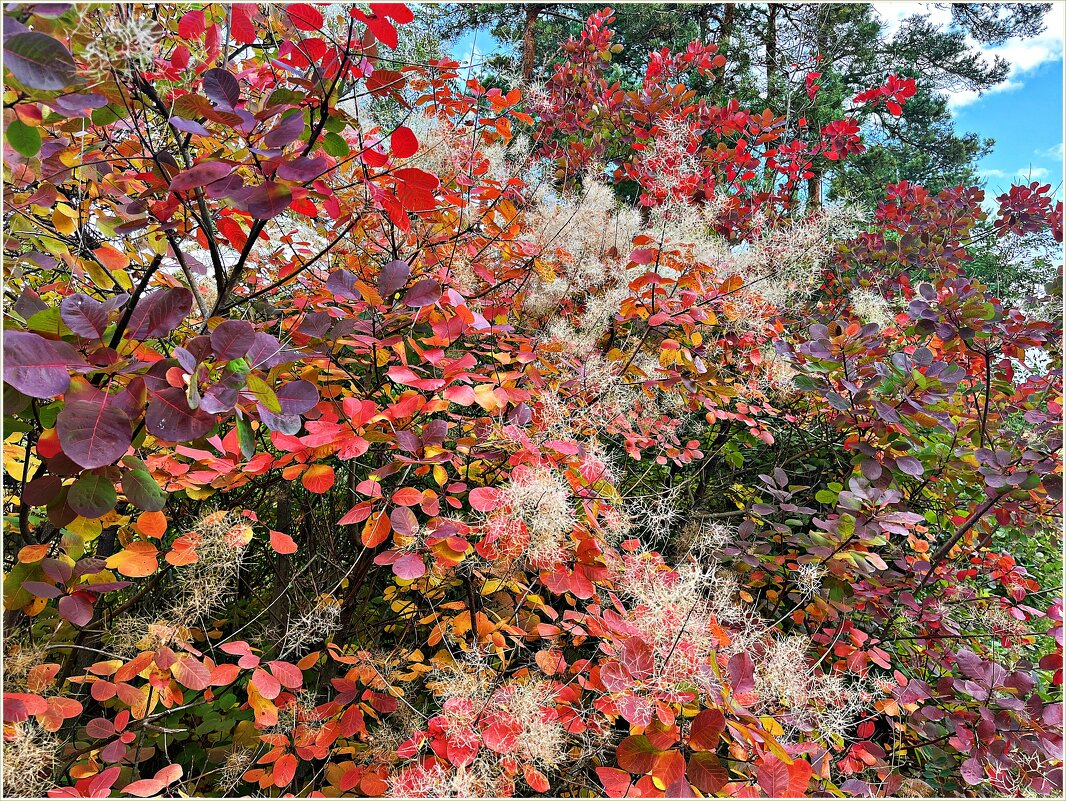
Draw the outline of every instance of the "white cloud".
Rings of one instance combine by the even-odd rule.
[[[1062,142],[1042,150],[1034,151],[1034,155],[1038,158],[1061,162],[1064,158],[1064,144]]]
[[[1036,166],[1028,166],[1030,167],[1020,168],[1016,173],[1019,178],[1036,180],[1045,177],[1049,174],[1049,170],[1047,168]]]
[[[1064,50],[1063,33],[1066,28],[1066,3],[1055,2],[1045,17],[1045,31],[1038,36],[1026,39],[1012,38],[995,47],[982,46],[971,40],[971,44],[979,49],[988,64],[998,55],[1010,64],[1010,72],[1007,80],[984,93],[989,94],[1015,90],[1024,86],[1024,76],[1042,65],[1062,59]],[[944,25],[950,23],[951,15],[948,8],[930,3],[916,2],[874,2],[874,8],[884,21],[891,37],[898,30],[903,20],[915,14],[928,14],[933,24]],[[981,96],[972,91],[959,91],[948,94],[949,105],[953,109],[959,109],[976,101]]]

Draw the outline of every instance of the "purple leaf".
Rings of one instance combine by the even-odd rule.
[[[263,141],[266,146],[272,148],[283,148],[298,139],[304,131],[304,117],[302,111],[298,110],[281,120],[274,128],[265,135]]]
[[[244,377],[235,373],[230,373],[219,382],[210,387],[201,398],[199,406],[201,410],[210,414],[218,414],[230,411],[235,407],[239,399],[239,391],[244,387]]]
[[[161,390],[150,390],[152,397],[146,416],[146,427],[152,435],[169,442],[185,442],[197,439],[207,433],[215,423],[215,416],[200,409],[194,410],[189,407],[184,389],[168,387]]]
[[[171,332],[182,322],[192,309],[193,297],[191,292],[184,288],[169,288],[146,294],[134,309],[127,326],[126,335],[129,339],[141,340],[163,336]]]
[[[189,133],[209,137],[210,133],[201,123],[178,116],[172,116],[169,121],[174,128],[185,133]]]
[[[320,176],[327,168],[327,161],[325,157],[319,156],[312,159],[301,157],[281,165],[277,171],[277,176],[285,180],[303,183],[310,181]]]
[[[356,278],[352,273],[344,269],[340,269],[330,273],[325,284],[325,288],[337,296],[350,299],[357,299],[361,296],[355,288],[355,284]]]
[[[985,770],[976,757],[970,757],[962,763],[960,771],[962,777],[965,782],[970,785],[977,785],[984,781],[986,776]]]
[[[302,421],[299,415],[276,414],[267,409],[261,404],[257,404],[260,420],[269,430],[290,435],[294,435],[298,433],[302,425]]]
[[[395,507],[389,515],[393,530],[404,536],[409,536],[415,532],[418,528],[418,524],[417,519],[412,511],[406,507]]]
[[[89,117],[92,109],[107,105],[107,99],[102,95],[94,93],[81,94],[77,92],[60,96],[50,101],[50,105],[59,112],[67,116],[80,117]]]
[[[244,180],[238,175],[234,173],[222,179],[214,182],[206,186],[204,191],[206,196],[211,199],[226,198],[230,197],[240,191],[244,186]]]
[[[209,161],[198,163],[186,170],[176,175],[171,181],[170,188],[172,192],[180,192],[208,185],[227,177],[234,169],[233,165],[219,161]]]
[[[379,276],[377,288],[379,294],[385,301],[405,285],[411,273],[410,265],[406,262],[401,260],[395,260],[383,265]]]
[[[82,293],[78,293],[63,299],[60,306],[60,317],[72,331],[80,336],[91,339],[100,338],[106,329],[108,322],[108,312],[105,305]]]
[[[23,289],[22,293],[10,308],[24,320],[29,320],[34,314],[49,309],[48,305],[42,301],[37,293],[27,287]]]
[[[275,366],[295,361],[295,355],[290,351],[285,350],[276,337],[265,333],[257,333],[253,344],[245,356],[246,362],[254,369],[269,369]]]
[[[255,342],[255,330],[249,322],[242,320],[226,320],[217,326],[211,334],[211,346],[217,359],[223,361],[229,361],[243,357],[249,350]]]
[[[392,569],[395,575],[404,580],[411,580],[419,578],[426,573],[425,565],[423,560],[420,556],[411,553],[407,553],[402,556],[392,565]]]
[[[442,291],[440,286],[435,280],[428,278],[424,278],[415,283],[411,289],[405,294],[403,301],[406,305],[415,308],[419,308],[431,305],[437,302],[442,297]]]
[[[895,459],[896,465],[899,470],[908,475],[915,477],[921,476],[924,472],[924,468],[921,462],[916,458],[908,456],[902,456]]]
[[[34,333],[15,331],[7,331],[3,337],[3,377],[8,384],[27,395],[38,398],[51,398],[67,392],[70,382],[70,359],[59,351],[52,342]]]
[[[131,418],[107,392],[98,392],[85,398],[69,399],[57,417],[56,424],[59,440],[65,454],[74,462],[84,468],[91,469],[113,464],[127,451],[132,442]]]
[[[240,89],[236,78],[226,70],[217,68],[206,70],[203,76],[203,88],[206,95],[220,107],[226,110],[232,110],[240,100]]]
[[[242,190],[232,195],[231,199],[236,207],[250,214],[255,218],[261,220],[271,219],[286,210],[292,202],[292,192],[287,185],[272,181],[267,181],[259,185]]]
[[[50,599],[58,597],[64,594],[61,589],[49,583],[38,581],[25,581],[20,585],[23,589],[37,597]]]
[[[25,31],[6,37],[3,43],[4,65],[19,82],[32,89],[47,90],[61,90],[73,84],[76,78],[77,69],[71,54],[64,45],[52,37],[37,31]]]
[[[745,653],[740,653],[730,657],[728,664],[728,672],[734,694],[750,693],[755,687],[754,676],[754,663],[751,657]]]
[[[75,626],[81,627],[89,623],[93,616],[93,607],[91,596],[82,592],[77,592],[59,599],[58,609],[59,615]]]
[[[301,379],[284,385],[278,388],[276,395],[281,406],[283,415],[300,415],[314,407],[319,402],[319,393],[316,387],[311,382]]]

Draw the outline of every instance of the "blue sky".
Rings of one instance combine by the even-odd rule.
[[[1046,30],[1039,36],[1024,40],[1010,40],[998,46],[980,48],[988,60],[997,55],[1010,62],[1011,70],[1007,80],[982,96],[969,92],[960,92],[948,97],[959,131],[971,131],[996,141],[995,148],[979,164],[990,198],[1017,182],[1030,178],[1053,185],[1061,198],[1063,191],[1063,32],[1066,27],[1066,3],[1058,0],[1046,17]],[[929,13],[934,22],[948,23],[951,11],[925,2],[878,2],[873,5],[892,31],[904,17],[917,13]]]
[[[1011,183],[1031,178],[1054,186],[1061,198],[1063,191],[1063,32],[1066,27],[1066,2],[1057,0],[1046,18],[1047,26],[1043,35],[1025,40],[1010,40],[998,46],[980,48],[987,59],[999,55],[1010,63],[1011,71],[1007,80],[982,96],[969,92],[958,92],[949,97],[958,130],[973,132],[996,141],[994,151],[980,161],[979,167],[986,182],[990,198],[1007,189]],[[945,24],[951,19],[949,10],[927,2],[874,2],[874,6],[892,32],[905,17],[918,13],[929,13],[934,22]],[[451,53],[465,63],[473,54],[476,64],[484,54],[502,46],[485,30],[467,33],[452,45]]]

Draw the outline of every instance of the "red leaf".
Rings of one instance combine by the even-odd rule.
[[[361,539],[365,547],[371,548],[375,547],[385,541],[391,531],[391,525],[389,519],[383,510],[374,514],[367,522],[364,526],[361,536]]]
[[[483,741],[488,748],[500,754],[507,754],[512,752],[518,744],[518,740],[523,730],[522,724],[511,713],[492,710],[483,715],[481,732]]]
[[[277,787],[285,787],[291,782],[294,777],[298,762],[296,756],[292,754],[285,754],[275,762],[273,773],[274,783]]]
[[[654,670],[654,658],[650,646],[642,640],[636,637],[630,637],[625,642],[621,650],[620,662],[626,668],[633,678],[637,680],[644,680],[651,676]]]
[[[289,535],[282,532],[271,530],[269,535],[271,548],[276,552],[283,555],[295,553],[299,548],[294,541]]]
[[[697,752],[690,757],[688,765],[688,779],[697,789],[706,794],[715,794],[730,780],[728,774],[716,755],[708,752]]]
[[[234,39],[240,44],[252,44],[256,39],[255,25],[252,20],[258,13],[258,3],[243,3],[231,5],[231,31]]]
[[[476,510],[482,512],[487,512],[495,509],[500,505],[501,494],[498,489],[487,487],[478,487],[471,490],[469,494],[469,501],[471,506]]]
[[[762,790],[771,798],[779,798],[790,797],[790,779],[789,766],[776,757],[767,756],[757,770],[757,779]]]
[[[808,783],[813,773],[812,766],[805,760],[800,759],[795,761],[788,767],[790,776],[789,783],[789,792],[790,796],[799,797],[805,797]]]
[[[409,128],[405,126],[399,126],[393,132],[390,138],[390,142],[393,155],[399,158],[408,158],[412,156],[417,152],[419,145],[417,138],[413,131]]]
[[[546,777],[539,771],[531,765],[527,764],[522,767],[527,784],[536,792],[541,793],[545,793],[550,789],[550,785]]]
[[[199,162],[190,168],[179,173],[172,179],[170,186],[172,192],[182,192],[208,185],[228,176],[233,170],[234,166],[225,162],[213,161]]]
[[[211,683],[211,671],[204,665],[192,657],[187,656],[178,659],[170,667],[171,673],[178,682],[191,690],[198,691],[206,689]]]
[[[303,675],[299,668],[292,664],[287,662],[274,660],[267,663],[272,673],[286,689],[299,689],[303,684]]]
[[[686,767],[684,756],[678,750],[670,750],[660,753],[651,774],[664,785],[670,787],[685,777]]]
[[[633,778],[629,773],[615,768],[599,767],[596,772],[607,796],[611,798],[622,798],[635,796]]]
[[[317,494],[323,494],[329,490],[333,485],[335,480],[335,474],[331,465],[313,465],[302,475],[301,480],[304,487],[310,492]]]
[[[178,27],[179,37],[183,40],[188,41],[196,39],[203,34],[206,28],[204,11],[191,11],[186,13],[182,16]]]
[[[323,16],[319,11],[308,4],[302,3],[295,3],[286,6],[286,12],[294,24],[299,30],[308,31],[320,31],[324,22]]]
[[[378,17],[388,17],[394,20],[399,24],[405,24],[413,21],[414,17],[413,13],[404,3],[370,3],[371,12]]]
[[[442,297],[442,289],[438,282],[429,278],[425,278],[416,282],[403,298],[403,302],[408,306],[415,308],[420,308],[434,304]]]
[[[714,751],[725,727],[725,719],[723,714],[715,709],[705,709],[700,712],[692,722],[688,745],[695,751]]]
[[[260,667],[255,669],[251,682],[263,697],[270,701],[278,697],[281,691],[281,684],[275,677]]]

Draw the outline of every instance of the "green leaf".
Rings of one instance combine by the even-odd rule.
[[[67,498],[67,503],[71,509],[83,517],[89,519],[99,518],[114,508],[117,502],[117,494],[113,483],[102,475],[95,473],[84,473],[71,485]]]
[[[256,451],[256,445],[250,422],[247,417],[241,417],[237,418],[237,424],[238,440],[242,455],[247,460],[252,458]]]
[[[350,149],[347,143],[339,134],[330,132],[322,138],[322,145],[327,154],[336,158],[342,158],[349,155]]]
[[[42,138],[38,128],[29,126],[16,118],[11,121],[6,132],[6,140],[10,146],[23,156],[30,157],[35,156],[41,148]]]
[[[166,503],[166,494],[158,485],[149,472],[139,469],[133,469],[123,473],[122,480],[123,491],[129,501],[143,511],[159,511],[163,509]]]
[[[823,489],[818,491],[815,496],[816,500],[820,503],[827,504],[835,504],[837,498],[837,494],[828,490]]]
[[[281,414],[281,406],[272,388],[261,378],[257,374],[249,373],[247,377],[247,386],[259,403],[263,405],[266,409],[276,414]]]

